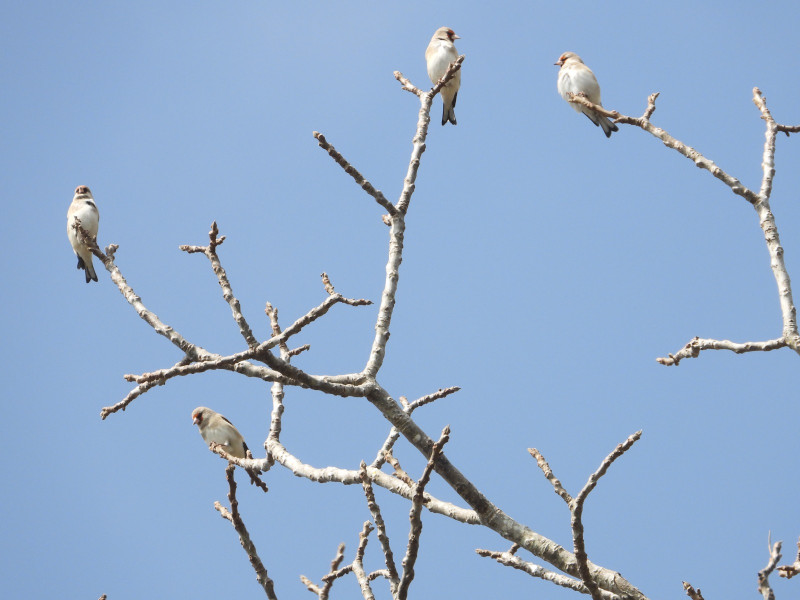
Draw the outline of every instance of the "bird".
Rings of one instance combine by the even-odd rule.
[[[569,101],[568,94],[583,95],[592,103],[602,106],[600,87],[594,74],[590,68],[586,66],[580,56],[572,52],[565,52],[559,58],[555,65],[560,67],[557,85],[558,92],[565,100]],[[597,126],[601,127],[606,137],[610,137],[612,132],[618,131],[617,125],[595,111],[579,103],[569,102],[573,109],[584,114]]]
[[[193,424],[197,425],[200,433],[207,444],[216,443],[222,445],[227,453],[237,458],[247,458],[248,448],[241,434],[227,418],[207,407],[196,407],[192,413]]]
[[[428,75],[434,85],[443,77],[452,62],[458,58],[458,53],[454,45],[454,40],[460,38],[453,30],[447,27],[440,27],[434,34],[426,50],[425,54]],[[454,111],[461,80],[461,70],[459,69],[452,78],[440,91],[443,102],[442,126],[449,122],[456,126],[457,122]]]
[[[99,213],[90,190],[86,185],[80,185],[76,187],[73,199],[68,209],[67,230],[70,243],[78,259],[76,268],[84,270],[86,283],[93,281],[97,282],[98,278],[93,265],[92,253],[88,246],[79,239],[78,233],[73,226],[76,218],[80,220],[81,225],[95,240],[98,232]]]

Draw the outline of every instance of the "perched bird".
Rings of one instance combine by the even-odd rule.
[[[76,188],[74,196],[68,210],[68,221],[67,225],[68,237],[72,247],[78,258],[77,268],[85,271],[86,284],[92,280],[99,281],[93,266],[92,254],[88,247],[79,240],[78,233],[73,226],[76,218],[80,220],[81,225],[92,237],[96,238],[98,232],[99,212],[88,187],[81,185]]]
[[[559,94],[568,101],[568,93],[579,95],[583,93],[590,102],[602,106],[600,87],[594,74],[590,68],[586,66],[580,57],[572,52],[564,52],[555,64],[560,67],[557,86]],[[612,132],[618,131],[618,127],[606,117],[602,116],[587,107],[577,103],[569,102],[573,109],[584,114],[596,125],[601,127],[606,137],[610,137]]]
[[[216,443],[222,445],[227,453],[237,458],[247,458],[248,448],[242,436],[232,423],[222,415],[206,407],[197,407],[192,414],[193,424],[197,425],[201,435],[207,444]]]
[[[428,75],[434,85],[443,77],[452,62],[458,58],[458,53],[454,45],[454,40],[460,38],[453,30],[447,27],[441,27],[434,34],[426,50],[425,55]],[[442,125],[444,126],[448,121],[454,125],[457,125],[454,109],[461,80],[461,70],[459,70],[449,82],[442,88],[440,93],[443,101],[443,108]]]

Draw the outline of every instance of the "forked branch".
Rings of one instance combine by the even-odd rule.
[[[784,252],[781,244],[775,219],[770,207],[770,200],[775,172],[776,137],[779,131],[788,134],[800,131],[800,127],[781,125],[775,122],[766,104],[766,99],[758,88],[753,88],[753,100],[766,124],[765,141],[762,162],[762,181],[758,192],[747,187],[696,150],[673,137],[663,129],[653,125],[650,120],[655,110],[655,103],[658,93],[652,94],[648,99],[648,105],[642,117],[630,117],[592,103],[584,96],[571,94],[568,101],[584,105],[616,122],[638,127],[662,141],[667,146],[693,161],[696,166],[709,172],[730,188],[732,192],[748,201],[756,211],[770,257],[770,263],[777,285],[783,326],[781,338],[758,342],[735,343],[730,341],[695,338],[676,354],[656,359],[662,365],[677,366],[683,358],[695,358],[704,350],[728,350],[738,353],[775,350],[787,346],[800,355],[800,337],[792,294],[790,278],[783,258]]]

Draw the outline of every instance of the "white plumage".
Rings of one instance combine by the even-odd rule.
[[[80,241],[78,234],[73,226],[76,218],[80,220],[82,227],[96,240],[99,224],[99,213],[89,187],[81,185],[77,187],[72,201],[68,209],[67,229],[69,241],[78,259],[77,268],[85,270],[85,279],[87,283],[91,281],[99,281],[93,266],[92,253],[86,245]]]
[[[426,50],[425,55],[428,75],[433,84],[437,83],[444,75],[452,62],[458,58],[458,53],[453,43],[455,39],[461,39],[453,30],[447,27],[441,27],[434,34]],[[443,102],[442,126],[449,122],[456,126],[457,122],[454,111],[461,80],[461,70],[459,69],[452,78],[440,91]]]
[[[227,418],[207,407],[197,407],[192,414],[193,423],[197,425],[200,433],[207,444],[216,443],[222,445],[229,454],[237,458],[246,458],[247,446],[242,436],[236,428]]]
[[[565,52],[554,65],[561,66],[558,76],[557,88],[560,95],[568,102],[568,94],[583,94],[590,102],[602,106],[600,87],[594,74],[590,68],[586,66],[578,55],[572,52]],[[599,114],[589,108],[577,103],[569,102],[573,109],[586,115],[595,125],[600,126],[607,137],[613,132],[618,131],[618,127],[606,117]]]

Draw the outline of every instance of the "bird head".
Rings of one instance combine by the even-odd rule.
[[[203,423],[209,412],[209,409],[205,407],[198,407],[193,411],[192,416],[192,420],[193,424],[200,426],[199,427],[203,425]]]
[[[562,66],[567,60],[574,59],[581,63],[583,62],[579,56],[573,52],[565,52],[560,56],[558,60],[554,65],[558,66]]]
[[[437,39],[453,42],[456,39],[460,39],[460,37],[451,29],[447,27],[440,27],[437,31],[434,37]]]

